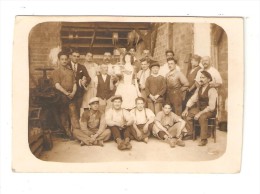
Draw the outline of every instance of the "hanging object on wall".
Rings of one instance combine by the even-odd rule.
[[[73,33],[69,32],[69,39],[72,40],[73,38]]]
[[[117,45],[119,38],[119,36],[117,32],[113,32],[112,35],[112,43],[115,47]]]
[[[48,57],[49,59],[49,65],[54,66],[56,66],[58,62],[58,54],[61,50],[61,48],[59,44],[57,47],[51,49]]]
[[[79,38],[78,33],[77,31],[74,31],[74,35],[75,39],[78,39]]]
[[[130,32],[129,31],[127,38],[127,45],[133,46],[135,44],[136,47],[137,45],[140,40],[140,35],[134,30]]]
[[[135,37],[135,33],[134,35],[133,31],[132,31],[128,33],[127,38],[127,45],[128,45],[132,46],[134,43]]]

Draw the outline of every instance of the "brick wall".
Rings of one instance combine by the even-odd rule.
[[[155,60],[158,60],[160,64],[164,64],[166,62],[165,51],[168,49],[172,49],[177,57],[179,58],[179,66],[180,66],[183,73],[186,74],[188,66],[188,65],[185,61],[187,57],[190,53],[193,53],[193,43],[194,39],[193,34],[193,24],[187,23],[166,23],[162,25],[158,28],[158,29],[155,47],[154,52],[154,56]]]
[[[42,72],[41,71],[37,71],[34,69],[41,67],[52,67],[57,68],[57,66],[51,64],[49,60],[49,54],[51,50],[61,44],[60,39],[60,35],[61,23],[57,22],[44,22],[46,23],[41,23],[33,27],[30,33],[29,38],[29,57],[30,79],[30,88],[35,87],[36,83],[37,85],[38,78],[42,76]],[[48,76],[52,75],[49,71]]]
[[[179,65],[183,73],[186,75],[188,67],[188,63],[186,62],[185,61],[190,54],[193,53],[193,44],[194,40],[193,31],[193,24],[187,23],[174,23],[172,28],[173,30],[173,50],[175,54],[179,59]]]
[[[170,24],[166,23],[158,27],[157,35],[156,40],[156,42],[154,50],[154,54],[153,56],[155,60],[159,61],[160,64],[164,64],[166,60],[165,55],[165,50],[169,49],[168,48],[168,41],[169,37],[168,36],[169,29],[169,25]]]

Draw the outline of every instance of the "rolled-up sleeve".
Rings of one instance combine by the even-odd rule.
[[[198,100],[198,90],[200,89],[196,89],[195,93],[194,93],[190,99],[188,101],[186,105],[188,108],[189,108],[195,104]]]
[[[108,109],[105,113],[105,121],[108,126],[113,126],[112,116],[112,112],[110,108],[109,111]]]
[[[208,105],[204,110],[204,111],[209,112],[214,111],[216,107],[217,97],[218,97],[217,90],[215,88],[211,88],[208,92],[209,103],[209,107]]]
[[[57,83],[60,83],[59,70],[58,69],[54,71],[53,72],[52,77],[54,85]]]
[[[189,85],[189,81],[188,80],[183,73],[180,72],[179,76],[181,84],[182,84],[182,88],[185,89],[185,88],[188,89]]]

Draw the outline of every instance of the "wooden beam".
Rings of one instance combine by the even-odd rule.
[[[92,47],[93,46],[96,35],[96,31],[98,27],[96,25],[94,31],[92,38],[90,46],[91,44],[91,49]]]
[[[62,27],[64,26],[68,27],[84,28],[95,28],[95,25],[98,25],[100,29],[101,28],[115,28],[122,29],[129,28],[129,26],[133,26],[137,28],[142,30],[149,29],[151,24],[150,23],[140,22],[62,22]]]
[[[76,28],[62,27],[61,32],[71,32],[69,31],[75,30],[79,32],[92,32],[93,30],[93,28]],[[110,28],[106,29],[99,29],[96,31],[101,32],[108,32],[106,31],[111,32],[126,32],[126,33],[131,31],[134,29],[130,28],[119,29],[117,28]]]
[[[103,40],[112,40],[112,37],[98,36],[96,36],[95,39],[98,40],[96,39]],[[92,36],[80,36],[76,39],[92,39]],[[70,39],[69,36],[61,36],[61,39]],[[119,37],[119,39],[126,40],[127,40],[127,37]]]
[[[92,39],[92,36],[79,36],[77,39],[87,39]],[[70,36],[61,36],[61,39],[66,39],[71,39],[71,41],[73,39],[76,39],[76,38],[73,37],[72,39],[68,37]]]
[[[62,47],[74,47],[78,48],[85,47],[91,47],[91,46],[90,44],[86,44],[80,43],[81,44],[77,43],[64,43],[63,42]],[[112,44],[95,44],[94,43],[93,48],[100,48],[104,47],[105,48],[114,48],[114,45]],[[117,45],[117,47],[126,47],[123,45]]]

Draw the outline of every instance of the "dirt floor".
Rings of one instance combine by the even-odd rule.
[[[100,162],[123,161],[199,161],[212,160],[218,158],[225,152],[226,148],[227,133],[222,131],[217,130],[217,141],[218,142],[214,143],[213,138],[209,138],[209,143],[205,146],[201,147],[197,145],[199,138],[195,141],[191,140],[185,140],[186,146],[184,147],[180,147],[170,148],[169,144],[163,141],[161,141],[153,137],[150,138],[148,144],[146,144],[143,142],[131,141],[132,149],[127,151],[121,151],[117,149],[117,144],[113,141],[105,142],[104,147],[96,146],[80,146],[79,141],[74,141],[66,140],[61,138],[53,137],[53,149],[49,151],[44,151],[41,155],[40,159],[45,161],[68,162],[72,163],[75,162]]]

